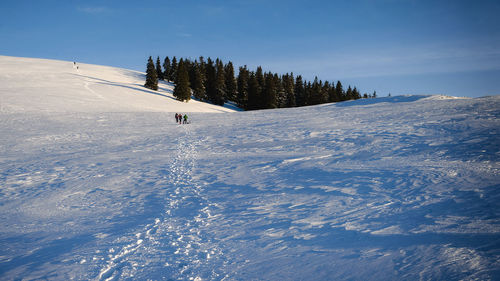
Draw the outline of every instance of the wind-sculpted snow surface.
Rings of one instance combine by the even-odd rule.
[[[222,253],[208,231],[212,218],[211,210],[213,206],[207,199],[201,186],[191,178],[195,165],[198,141],[192,138],[189,127],[184,126],[186,134],[179,137],[175,157],[168,166],[165,176],[165,188],[169,192],[163,200],[164,206],[159,206],[165,210],[154,219],[154,223],[147,224],[142,230],[136,233],[132,233],[127,237],[119,237],[111,242],[109,249],[102,258],[92,257],[96,267],[101,267],[98,280],[108,280],[120,277],[143,280],[150,279],[160,280],[164,278],[184,280],[217,279],[224,277],[219,274],[224,265]],[[106,260],[106,265],[102,267],[102,262]]]
[[[173,113],[139,111],[123,112],[23,112],[7,110],[0,112],[0,280],[371,280],[500,280],[500,148],[500,97],[461,99],[439,96],[410,96],[364,100],[302,108],[217,114],[202,112],[190,114],[191,125],[176,125]]]

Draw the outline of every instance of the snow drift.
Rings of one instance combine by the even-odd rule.
[[[73,63],[0,57],[0,185],[0,279],[101,280],[465,280],[500,279],[500,176],[499,172],[500,100],[498,96],[473,99],[458,99],[440,96],[412,96],[363,100],[301,108],[213,114],[227,109],[201,103],[178,103],[171,99],[168,84],[157,95],[141,87],[141,73],[113,68],[85,65],[73,70]],[[169,111],[191,112],[192,125],[178,125]],[[20,68],[26,61],[31,64],[29,72]]]

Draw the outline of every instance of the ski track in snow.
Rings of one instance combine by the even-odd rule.
[[[90,92],[96,96],[100,99],[103,100],[105,100],[105,97],[95,91],[90,88],[90,83],[91,83],[88,78],[86,80],[85,78],[85,83],[84,85],[85,89],[86,89]]]
[[[105,251],[108,255],[106,264],[100,271],[96,280],[146,279],[163,280],[207,280],[222,279],[221,274],[223,270],[223,252],[212,239],[206,228],[213,218],[212,211],[212,205],[203,195],[203,189],[191,176],[196,163],[196,148],[200,141],[193,141],[189,126],[183,126],[185,133],[184,137],[178,140],[175,159],[169,164],[169,173],[165,181],[165,188],[169,191],[165,200],[165,211],[154,219],[154,223],[148,224],[144,228],[129,235],[129,237],[121,237],[111,244],[119,245],[126,244],[122,246],[114,246]],[[99,257],[94,257],[98,264],[103,263]]]

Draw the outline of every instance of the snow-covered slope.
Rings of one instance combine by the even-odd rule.
[[[172,97],[173,85],[159,81],[159,91],[155,91],[144,88],[145,74],[140,72],[110,67],[85,64],[74,62],[0,56],[0,111],[6,112],[122,112],[230,112],[235,110],[196,101],[185,103],[177,101]]]
[[[0,279],[99,280],[500,280],[500,120],[500,97],[458,99],[440,96],[413,96],[372,99],[291,109],[215,114],[194,111],[190,125],[175,125],[172,114],[129,105],[122,113],[112,110],[121,106],[110,102],[108,109],[100,112],[89,103],[75,111],[66,110],[38,111],[32,100],[12,97],[26,92],[27,87],[14,85],[4,75],[0,95],[11,99],[0,113]],[[25,113],[18,108],[31,109]]]

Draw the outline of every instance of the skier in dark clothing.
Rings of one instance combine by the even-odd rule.
[[[176,123],[178,123],[179,119],[179,115],[176,113],[175,115]]]

